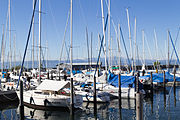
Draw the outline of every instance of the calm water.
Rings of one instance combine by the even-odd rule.
[[[180,87],[176,87],[176,90],[174,94],[174,90],[169,87],[168,86],[165,96],[163,91],[154,91],[154,93],[153,100],[149,98],[144,99],[143,102],[143,116],[144,120],[162,120],[166,119],[171,120],[179,120],[180,118]],[[121,114],[119,111],[119,107],[118,100],[114,100],[107,104],[97,104],[97,114],[95,117],[94,112],[93,104],[91,102],[90,104],[86,103],[83,104],[83,110],[81,111],[76,111],[74,118],[76,120],[80,120],[78,119],[85,120],[91,120],[95,119],[102,120],[118,120],[120,117],[124,120],[135,120],[136,118],[135,104],[135,100],[129,100],[123,99],[122,101],[122,105]],[[71,115],[67,112],[57,111],[49,111],[37,110],[25,107],[25,118],[30,120],[30,119],[34,120],[35,119],[40,120],[38,119],[45,120],[69,120]],[[3,109],[1,106],[0,115],[0,120],[18,120],[19,118],[19,107],[16,106],[18,105],[14,105],[8,106],[10,108],[8,109],[1,110]]]

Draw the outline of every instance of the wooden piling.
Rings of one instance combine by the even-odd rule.
[[[163,88],[165,88],[165,71],[163,71]]]
[[[136,120],[143,120],[143,108],[142,95],[141,93],[136,93]]]
[[[93,84],[94,88],[93,92],[94,90],[94,97],[93,95],[94,99],[94,115],[96,118],[97,114],[97,104],[96,91],[96,76],[94,76],[94,83]]]
[[[71,95],[70,98],[71,96],[70,105],[70,115],[73,116],[74,116],[74,96],[73,92],[74,94],[73,85],[73,78],[71,76],[70,86],[71,84],[70,88],[71,86],[70,90],[71,88]]]
[[[150,72],[151,79],[150,77],[151,83],[151,93],[153,97],[153,79],[152,72]]]
[[[164,109],[166,109],[166,89],[164,87]]]
[[[139,93],[139,77],[138,73],[135,77],[136,81],[136,92]]]
[[[24,120],[24,110],[23,97],[23,82],[24,81],[20,80],[20,120]]]
[[[173,90],[174,96],[174,105],[176,108],[176,87],[175,85]]]
[[[20,106],[23,106],[23,82],[24,81],[20,80]]]
[[[121,73],[119,73],[118,77],[119,77],[118,81],[119,80],[118,82],[119,90],[118,92],[119,96],[119,120],[123,119],[122,118],[121,109],[121,103],[122,105],[121,100]]]
[[[119,88],[119,92],[118,90],[119,96],[119,100],[121,104],[121,74],[120,72],[118,76],[119,77],[118,81],[119,79],[118,83],[119,85],[118,84]]]
[[[175,73],[176,75],[176,70],[174,70],[174,77],[173,75],[174,82],[174,86],[176,86],[176,78]]]

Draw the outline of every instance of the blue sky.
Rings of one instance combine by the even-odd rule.
[[[121,25],[123,31],[126,44],[129,52],[128,27],[126,9],[127,7],[129,9],[131,32],[132,36],[132,40],[134,40],[134,20],[136,15],[137,23],[137,42],[139,51],[139,55],[142,59],[142,30],[146,31],[145,32],[145,38],[147,41],[150,49],[151,55],[149,54],[148,47],[145,42],[145,57],[149,59],[154,58],[161,59],[165,59],[167,56],[167,30],[170,29],[173,39],[175,39],[178,29],[180,21],[180,1],[176,0],[111,0],[111,17],[114,22],[117,28],[118,23]],[[87,58],[86,34],[84,34],[87,26],[88,30],[89,41],[91,32],[93,33],[93,57],[97,57],[98,47],[98,32],[102,37],[102,28],[101,11],[100,0],[73,0],[73,58]],[[62,46],[63,36],[65,29],[66,22],[70,6],[70,0],[42,0],[42,46],[46,47],[46,40],[48,44],[48,59],[55,60],[59,59],[60,50]],[[11,32],[11,37],[13,41],[14,35],[16,35],[16,52],[17,60],[21,58],[23,54],[31,17],[32,13],[32,0],[12,0],[11,3],[11,30],[16,30]],[[6,18],[8,7],[8,0],[0,0],[0,36],[2,36],[2,24],[6,24]],[[113,41],[113,56],[117,56],[117,45],[115,31],[111,22],[111,34]],[[38,39],[38,14],[36,11],[35,18],[35,36],[36,42]],[[154,28],[157,34],[158,46],[158,57],[156,56],[156,52],[154,40]],[[67,47],[69,47],[70,42],[69,37],[69,23],[68,26],[66,38]],[[104,0],[104,16],[108,15],[107,14],[107,7]],[[29,50],[27,56],[27,60],[31,60],[31,55]],[[122,56],[125,57],[124,48],[121,43],[122,52]],[[29,49],[30,49],[32,44],[32,39],[30,40]],[[7,44],[6,55],[9,49],[9,45]],[[63,57],[65,60],[66,56],[64,51]],[[108,35],[106,31],[106,42],[108,37]],[[36,9],[38,12],[38,3]],[[8,33],[7,35],[7,42],[8,44]],[[179,42],[178,41],[176,45],[179,46]],[[35,53],[35,60],[37,56]],[[177,50],[180,50],[178,47]]]

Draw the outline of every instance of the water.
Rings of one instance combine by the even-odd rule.
[[[154,91],[153,101],[151,98],[149,98],[143,99],[143,119],[146,120],[176,120],[180,119],[180,87],[176,87],[176,91],[174,93],[174,90],[169,87],[166,90],[166,94],[164,94],[163,90],[161,91]],[[74,119],[77,120],[92,120],[96,119],[101,120],[117,120],[121,118],[123,120],[135,120],[136,118],[135,104],[135,100],[131,100],[123,99],[122,101],[122,105],[121,114],[119,111],[119,105],[118,100],[114,100],[109,103],[105,104],[97,104],[97,114],[95,117],[94,112],[94,108],[92,103],[84,103],[83,106],[83,110],[79,111],[76,111],[75,114]],[[24,109],[25,119],[32,120],[70,120],[70,116],[69,112],[57,111],[49,111],[37,110],[25,107]],[[8,105],[3,107],[0,107],[0,120],[19,120],[20,118],[19,111],[19,107],[16,105]],[[8,106],[10,108],[8,109],[3,109]],[[170,97],[169,95],[170,92]]]

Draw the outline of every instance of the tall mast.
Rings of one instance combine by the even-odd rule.
[[[110,32],[110,0],[109,0],[108,9],[108,49],[109,57],[108,55],[109,61],[108,59],[109,63],[109,67],[111,65],[110,58],[110,43],[111,39]]]
[[[32,30],[32,70],[34,67],[34,17],[33,17]],[[34,0],[33,1],[33,12],[34,10]]]
[[[169,32],[168,34],[169,29],[167,32],[167,34],[168,46],[168,72],[169,70],[169,65],[170,67],[169,58]]]
[[[48,41],[46,41],[46,69],[47,71],[48,63]]]
[[[89,56],[89,48],[88,35],[88,31],[86,26],[86,34],[87,44],[87,48],[88,60],[88,66],[90,65]],[[89,67],[87,67],[88,68],[89,70]]]
[[[70,113],[73,114],[74,105],[74,101],[73,86],[73,71],[72,68],[73,70],[72,65],[73,60],[72,62],[73,58],[72,43],[73,45],[72,41],[73,43],[72,38],[72,8],[73,10],[72,5],[72,0],[70,0],[71,3],[70,6],[71,4],[70,9],[70,39],[71,43],[70,50],[70,59],[71,69],[71,73],[70,88],[71,92],[70,95],[71,99],[70,100],[70,105],[71,109]]]
[[[134,33],[134,38],[135,44],[135,48],[134,51],[135,49],[134,54],[134,60],[135,72],[136,70],[136,16],[135,19],[135,26],[134,30],[135,28]]]
[[[155,29],[154,28],[154,32],[155,42],[156,54],[157,59],[156,57],[157,60],[156,61],[157,70],[159,66],[158,65],[158,48],[157,37]]]
[[[10,16],[11,12],[9,11],[11,11],[10,7],[11,7],[10,3],[11,5],[10,1],[11,0],[9,0],[9,4],[8,8],[9,14],[9,44],[10,50],[9,55],[10,59],[9,57],[10,61],[10,68],[9,68],[11,72],[12,63],[12,59],[11,48],[11,17]]]
[[[105,33],[105,29],[104,18],[103,5],[103,0],[101,0],[101,4],[102,14],[102,18],[103,32],[104,40],[104,44],[105,58],[105,71],[107,74],[107,61],[106,48],[106,44]]]
[[[142,30],[142,35],[143,47],[143,63],[145,66],[145,55],[144,42],[144,30]]]
[[[120,43],[121,38],[120,37],[120,24],[118,24],[118,29],[119,27],[118,31],[119,35],[119,43],[118,47],[119,55],[119,71],[121,75],[121,56]]]
[[[1,49],[1,72],[3,72],[4,66],[4,24],[3,26],[3,32],[2,36]]]
[[[39,85],[41,82],[41,0],[39,0]]]
[[[71,43],[70,50],[70,57],[71,71],[71,78],[73,78],[73,75],[72,68],[73,70],[72,66],[72,62],[73,56],[72,51],[73,53],[72,48],[72,0],[69,1],[71,1],[70,12],[70,39]]]
[[[16,35],[14,35],[14,44],[13,42],[14,46],[14,70],[16,66],[16,42],[15,44],[16,39]]]
[[[133,57],[132,46],[131,33],[130,27],[129,16],[128,8],[126,9],[127,13],[128,25],[129,33],[130,47],[131,56],[132,64],[132,71],[133,69]]]
[[[92,36],[93,38],[93,33],[91,31],[91,67],[89,68],[92,68],[92,38],[93,40]]]

